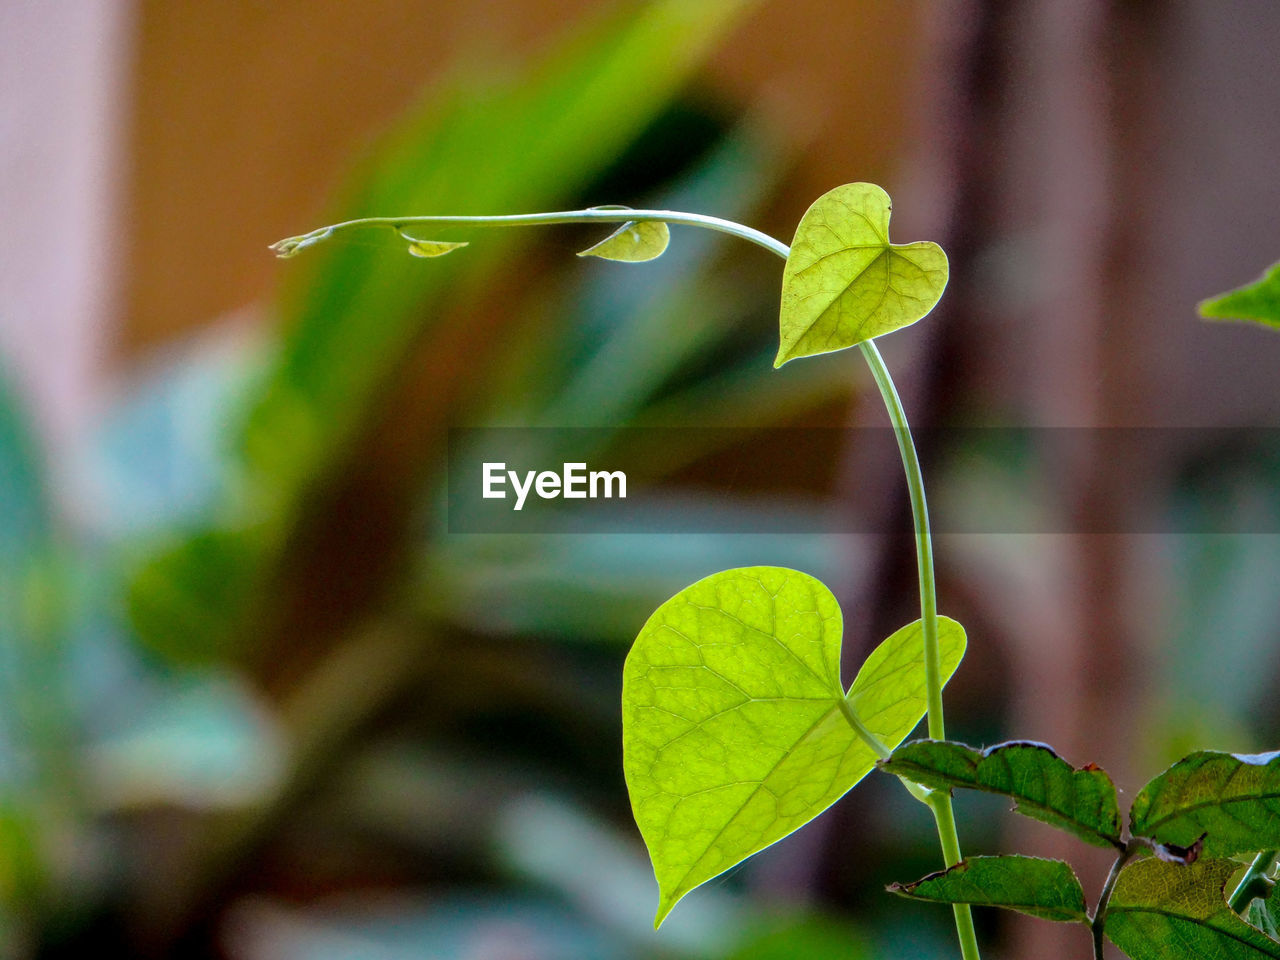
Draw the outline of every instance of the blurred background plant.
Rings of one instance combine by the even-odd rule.
[[[1032,426],[1035,443],[974,451],[941,446],[930,479],[941,516],[979,519],[940,540],[943,609],[970,625],[971,653],[952,687],[952,731],[970,742],[1031,735],[1106,766],[1128,787],[1188,749],[1278,747],[1280,460],[1270,433],[1243,449],[1203,426],[1276,426],[1280,337],[1195,323],[1194,301],[1253,275],[1279,251],[1275,37],[1280,13],[1266,2],[845,4],[673,0],[615,5],[505,0],[441,9],[406,0],[361,4],[98,0],[58,9],[21,1],[0,11],[2,46],[0,332],[9,374],[0,413],[0,957],[51,957],[114,949],[152,957],[715,958],[951,956],[947,915],[878,892],[937,865],[922,815],[877,783],[694,897],[653,934],[654,884],[626,806],[618,748],[620,661],[646,614],[678,588],[712,571],[756,562],[793,566],[822,577],[842,595],[852,658],[911,616],[910,539],[867,535],[448,535],[441,486],[451,426],[602,426],[625,459],[627,426],[879,426],[856,360],[835,355],[773,372],[779,266],[762,250],[679,229],[666,258],[636,267],[576,260],[592,230],[478,231],[465,252],[428,263],[373,235],[276,266],[265,244],[327,221],[374,214],[522,212],[609,203],[682,208],[748,221],[786,238],[810,199],[841,181],[878,180],[895,196],[900,238],[936,237],[952,254],[952,288],[935,317],[885,343],[917,424]],[[642,467],[689,481],[685,522],[739,515],[744,531],[858,505],[904,515],[898,468],[835,444],[817,463],[768,465],[777,480],[751,487],[757,453],[746,441],[733,450],[684,449]],[[1081,851],[969,799],[960,807],[966,850],[1017,848],[1082,860]],[[986,936],[1010,957],[1085,954],[1069,932],[985,916]],[[1104,457],[1097,427],[1157,426],[1160,442]],[[1011,515],[1038,532],[1005,533]]]

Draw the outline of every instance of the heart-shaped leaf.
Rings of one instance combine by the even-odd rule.
[[[1199,306],[1200,315],[1207,319],[1252,321],[1280,329],[1280,262],[1267,269],[1265,274],[1255,282],[1202,302]]]
[[[929,241],[892,245],[888,238],[891,203],[887,193],[872,183],[851,183],[833,189],[813,202],[798,226],[784,270],[780,318],[780,343],[775,368],[794,358],[840,350],[915,322],[927,315],[940,299],[948,279],[948,260],[941,247]]]
[[[1122,848],[1120,815],[1115,787],[1109,776],[1098,767],[1074,768],[1046,745],[1027,741],[1016,741],[993,746],[980,751],[959,743],[924,740],[902,745],[881,765],[884,770],[917,783],[941,789],[964,788],[1011,796],[1019,813],[1063,829],[1090,843],[1106,847]]]
[[[627,658],[623,676],[623,733],[624,767],[634,815],[649,850],[660,889],[657,923],[692,889],[802,826],[837,800],[873,768],[877,755],[846,718],[846,710],[889,749],[904,740],[926,711],[926,683],[920,622],[899,629],[868,657],[846,695],[840,683],[841,614],[837,601],[820,581],[797,571],[772,566],[726,570],[695,583],[660,606],[645,624]],[[955,621],[939,617],[939,643],[943,681],[953,673],[965,650],[964,630]]]
[[[642,262],[655,259],[667,249],[670,236],[667,224],[660,221],[626,221],[606,238],[579,253],[578,256],[591,256],[621,262]],[[599,206],[590,209],[612,209],[624,210],[629,208],[617,206]]]
[[[1225,902],[1224,886],[1241,865],[1229,859],[1203,859],[1186,866],[1173,865],[1155,857],[1128,864],[1121,872],[1107,907],[1104,928],[1106,936],[1134,960],[1257,960],[1280,957],[1280,944],[1243,921]]]
[[[1237,755],[1213,751],[1201,751],[1184,758],[1142,788],[1131,807],[1131,832],[1136,836],[1151,838],[1160,843],[1189,846],[1203,836],[1203,851],[1206,856],[1223,857],[1280,847],[1280,752],[1257,755]]]
[[[1071,867],[1063,861],[1013,855],[969,858],[946,870],[929,875],[914,883],[889,885],[886,890],[908,898],[927,901],[1001,907],[1049,920],[1063,922],[1088,922],[1088,917],[1083,890]]]

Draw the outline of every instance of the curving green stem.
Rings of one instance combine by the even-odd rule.
[[[1238,913],[1243,912],[1253,898],[1263,895],[1259,890],[1265,890],[1265,882],[1267,875],[1275,863],[1280,851],[1273,849],[1259,852],[1227,901],[1231,909]]]
[[[894,430],[905,472],[913,518],[917,560],[926,679],[928,733],[931,739],[945,739],[938,633],[936,592],[931,533],[922,473],[907,417],[892,378],[873,339],[858,344],[879,389]],[[962,857],[951,797],[949,791],[932,791],[923,799],[933,814],[946,866],[950,867],[960,862]],[[969,904],[954,904],[953,909],[963,960],[976,960],[979,953]]]
[[[789,256],[789,247],[766,234],[735,222],[705,215],[663,210],[634,210],[607,208],[542,213],[525,215],[372,217],[342,222],[279,241],[271,246],[278,256],[289,257],[330,238],[336,233],[369,228],[389,229],[396,232],[412,226],[459,226],[482,227],[527,226],[598,222],[619,223],[638,221],[656,221],[700,227],[735,236],[763,247],[785,259]]]
[[[889,372],[873,340],[865,340],[858,345],[878,386],[894,430],[906,476],[913,518],[916,547],[926,676],[928,732],[931,739],[945,740],[938,640],[937,607],[931,532],[921,469],[908,422],[901,401]]]
[[[890,374],[873,340],[858,344],[878,388],[894,430],[906,476],[915,533],[926,678],[928,732],[931,739],[945,739],[938,633],[936,590],[929,519],[922,474],[906,414]],[[520,215],[375,217],[342,222],[272,244],[278,255],[286,258],[332,237],[336,232],[378,227],[398,232],[414,226],[525,226],[599,222],[606,223],[653,221],[705,228],[747,240],[786,260],[790,254],[789,246],[760,231],[735,222],[711,216],[666,210],[636,210],[605,208]],[[910,793],[927,805],[933,814],[946,866],[955,866],[962,858],[950,794],[946,791],[930,791],[903,781]],[[979,954],[970,908],[966,903],[952,906],[963,960],[978,960]]]

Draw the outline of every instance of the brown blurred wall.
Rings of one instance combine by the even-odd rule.
[[[324,202],[355,152],[415,98],[430,79],[455,62],[482,64],[533,52],[583,19],[613,6],[587,0],[483,0],[460,5],[408,0],[365,0],[361,3],[241,0],[140,0],[137,13],[125,228],[127,247],[118,341],[124,357],[263,299],[271,289],[278,269],[265,248],[271,240],[315,226]],[[706,86],[745,113],[763,112],[786,137],[807,150],[780,204],[778,230],[790,229],[809,199],[838,182],[886,178],[904,147],[904,105],[911,102],[916,4],[867,1],[845,4],[835,23],[826,0],[775,0],[758,6],[728,39],[706,70]]]
[[[0,5],[0,345],[4,376],[22,395],[53,460],[64,459],[92,416],[108,331],[115,312],[121,229],[119,177],[131,23],[129,4],[103,0],[48,4],[32,0],[14,0]],[[74,502],[73,492],[62,489],[63,500]]]

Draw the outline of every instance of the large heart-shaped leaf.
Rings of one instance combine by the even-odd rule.
[[[942,789],[965,788],[1006,795],[1014,800],[1017,812],[1068,831],[1087,842],[1101,846],[1121,847],[1121,820],[1115,787],[1108,774],[1094,766],[1076,770],[1046,745],[1027,741],[1006,742],[980,751],[960,743],[922,740],[901,746],[880,766],[887,771],[926,786]]]
[[[846,694],[840,683],[841,612],[837,601],[822,583],[806,574],[774,566],[726,570],[693,584],[659,607],[643,627],[625,663],[623,679],[623,740],[625,772],[635,818],[651,854],[660,890],[657,924],[692,889],[797,829],[836,801],[872,769],[878,754],[855,730],[850,715],[890,750],[909,734],[926,710],[926,683],[920,622],[899,629],[869,656]],[[958,623],[939,618],[939,644],[943,680],[950,678],[963,654],[966,636]]]
[[[1271,267],[1257,281],[1202,302],[1199,306],[1200,315],[1206,319],[1223,320],[1247,320],[1280,329],[1280,262]]]
[[[999,907],[1058,922],[1087,922],[1088,918],[1083,890],[1071,867],[1063,861],[1015,855],[971,857],[946,870],[929,875],[913,883],[889,885],[888,891],[913,899],[952,904],[958,903]]]
[[[939,245],[924,241],[907,244],[891,244],[888,235],[891,201],[885,191],[872,183],[851,183],[833,189],[813,202],[798,226],[784,270],[780,317],[780,343],[775,368],[794,358],[840,350],[915,322],[929,313],[941,297],[948,278],[948,259]]]
[[[1152,858],[1132,863],[1121,872],[1105,913],[1105,934],[1134,960],[1257,960],[1280,957],[1280,944],[1246,923],[1228,907],[1224,895],[1224,886],[1241,865],[1228,859],[1203,859],[1184,867]]]
[[[1209,856],[1223,857],[1280,847],[1280,752],[1258,755],[1237,755],[1213,751],[1199,751],[1183,759],[1145,785],[1134,800],[1131,810],[1131,832],[1136,836],[1151,838],[1161,843],[1188,846],[1204,835],[1203,852]]]

